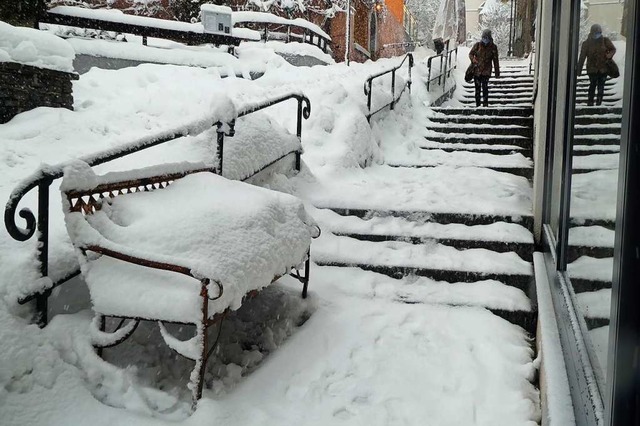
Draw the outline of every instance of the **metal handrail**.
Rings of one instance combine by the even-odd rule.
[[[457,60],[458,46],[454,49],[450,50],[446,50],[442,53],[432,56],[427,59],[428,72],[427,81],[427,90],[430,91],[432,82],[438,79],[438,85],[443,87],[443,91],[446,81],[446,79],[450,77],[452,70],[457,68]],[[431,77],[432,71],[432,61],[436,58],[441,58],[439,65],[440,67],[438,75]],[[456,58],[455,64],[452,67],[452,57],[455,52]]]
[[[75,271],[53,283],[49,276],[49,191],[53,181],[62,177],[67,162],[54,165],[45,165],[39,168],[30,176],[21,181],[13,190],[5,206],[4,219],[5,229],[14,240],[22,242],[30,240],[37,233],[37,259],[40,269],[40,278],[43,282],[43,287],[18,300],[21,305],[36,298],[37,322],[42,326],[47,324],[47,302],[52,290],[80,273]],[[202,133],[213,126],[217,126],[218,161],[217,172],[222,175],[224,136],[234,136],[236,119],[291,99],[296,99],[298,103],[297,114],[297,137],[301,139],[302,129],[302,119],[308,119],[311,112],[311,105],[309,99],[301,93],[289,93],[261,102],[245,106],[235,112],[235,118],[224,123],[213,119],[195,122],[174,131],[160,133],[114,149],[110,149],[79,158],[90,166],[100,165],[128,155],[184,137],[197,135]],[[23,198],[37,187],[37,217],[30,208],[23,208],[17,213],[18,207]],[[16,216],[20,216],[27,224],[23,229],[16,222]],[[296,151],[296,170],[300,170],[300,152]]]
[[[300,42],[316,46],[325,53],[328,53],[331,45],[332,40],[308,28],[294,24],[274,23],[270,22],[250,21],[240,21],[235,23],[235,25],[244,25],[238,28],[249,28],[253,27],[261,33],[261,37],[265,42],[269,40],[269,33],[281,34],[286,43],[290,43],[294,39],[302,39]],[[273,30],[269,31],[270,26],[273,27],[280,28],[285,27],[286,31],[284,33]],[[290,31],[293,29],[303,30],[300,34]],[[317,40],[313,41],[315,37]]]
[[[411,93],[411,87],[412,81],[411,70],[414,65],[414,59],[412,53],[407,53],[399,65],[390,69],[382,71],[376,74],[370,75],[364,83],[364,92],[367,97],[367,107],[368,113],[366,117],[369,122],[371,117],[389,106],[392,111],[407,87]],[[390,73],[392,74],[391,89],[392,101],[373,112],[371,110],[371,104],[372,84],[373,80]],[[406,82],[397,98],[395,96],[395,81],[396,71],[402,67],[407,60],[408,58],[408,81]]]

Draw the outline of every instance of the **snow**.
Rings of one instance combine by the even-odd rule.
[[[598,247],[607,247],[614,248],[615,231],[599,226],[579,226],[569,228],[569,235],[568,240],[570,245],[575,246]]]
[[[380,274],[353,267],[315,266],[314,273],[317,277],[317,285],[337,287],[344,281],[348,281],[350,285],[339,289],[344,293],[351,296],[392,300],[405,303],[417,303],[483,307],[491,309],[499,309],[509,311],[519,310],[528,312],[532,309],[531,302],[522,290],[493,280],[487,280],[470,283],[456,283],[440,282],[424,277],[413,276],[408,279],[399,280]]]
[[[583,315],[587,318],[610,318],[611,298],[611,289],[602,289],[597,291],[585,292],[576,294],[577,301]]]
[[[612,282],[613,264],[613,258],[595,258],[588,256],[582,256],[568,265],[567,269],[570,277],[607,282]]]
[[[546,414],[543,424],[558,425],[570,425],[575,424],[574,411],[564,357],[558,329],[557,318],[552,298],[550,285],[548,281],[544,258],[542,253],[534,253],[534,262],[538,309],[538,324],[539,330],[538,339],[541,356],[541,385],[544,389],[543,396],[543,405],[546,409]]]
[[[363,170],[350,170],[339,176],[335,175],[325,176],[321,182],[306,182],[301,188],[317,206],[328,207],[346,207],[366,209],[405,211],[422,211],[434,213],[470,213],[492,215],[505,215],[519,218],[531,215],[531,190],[528,181],[524,178],[480,168],[455,168],[443,166],[436,168],[414,169],[402,169],[383,166],[373,166]],[[331,181],[340,183],[339,192],[332,190]],[[389,200],[393,200],[393,204],[389,205]]]
[[[66,41],[74,48],[77,54],[81,54],[102,57],[168,64],[205,67],[219,67],[225,69],[230,68],[235,70],[242,75],[249,74],[242,67],[238,60],[232,55],[209,48],[194,48],[188,49],[184,46],[172,49],[147,46],[131,42],[124,42],[75,38],[71,38]]]
[[[572,177],[571,200],[571,216],[574,221],[578,223],[585,219],[601,219],[614,221],[616,214],[617,183],[618,173],[617,168],[613,170],[599,170],[586,173],[577,174]]]
[[[4,22],[0,21],[0,62],[13,62],[42,68],[71,73],[74,71],[73,66],[73,61],[75,54],[74,49],[62,40],[54,36],[31,28],[17,27],[12,26]]]
[[[125,344],[105,351],[104,360],[97,357],[91,345],[91,303],[63,285],[51,304],[71,303],[74,314],[57,314],[43,331],[26,322],[29,312],[15,304],[15,297],[37,279],[33,240],[19,244],[2,232],[0,239],[0,390],[2,420],[9,425],[137,424],[202,426],[215,423],[238,425],[415,424],[427,418],[435,424],[537,425],[540,420],[539,395],[533,383],[536,370],[530,339],[524,330],[492,314],[487,309],[531,311],[531,302],[521,290],[493,281],[447,284],[413,276],[398,280],[356,269],[312,266],[309,299],[300,299],[300,282],[285,276],[231,313],[221,326],[219,343],[206,369],[204,396],[192,414],[185,385],[194,363],[176,356],[164,343],[179,347],[193,337],[194,326],[165,324],[166,334],[154,323],[143,323]],[[262,68],[264,76],[254,81],[233,78],[221,79],[219,70],[166,65],[146,65],[114,71],[93,69],[74,83],[75,111],[42,108],[22,114],[0,128],[2,142],[0,195],[6,200],[14,187],[45,163],[57,165],[177,130],[192,129],[191,135],[95,168],[98,174],[177,162],[216,164],[215,129],[205,129],[224,109],[231,117],[245,106],[284,92],[303,93],[311,99],[312,116],[303,123],[303,171],[295,179],[275,174],[264,179],[263,185],[302,196],[309,206],[316,189],[324,196],[347,197],[365,206],[463,211],[475,203],[487,212],[494,201],[501,212],[517,218],[530,215],[530,190],[526,180],[474,167],[451,165],[437,170],[400,172],[383,165],[393,134],[415,141],[422,132],[420,118],[434,97],[418,84],[400,101],[395,112],[384,111],[367,124],[366,98],[362,94],[363,78],[400,62],[398,58],[363,64],[294,68],[268,48],[239,47],[239,64],[246,69]],[[236,136],[225,138],[225,177],[240,176],[255,169],[255,147],[265,146],[263,161],[294,148],[296,103],[292,100],[236,121]],[[58,274],[78,266],[63,225],[62,208],[50,209],[52,271]],[[416,227],[427,235],[456,235],[531,238],[519,225],[437,229],[424,222]],[[185,206],[210,203],[210,199],[184,201],[135,214],[150,219],[147,227],[174,214],[193,215]],[[173,287],[158,301],[170,311],[192,302],[184,298],[190,284],[172,279]],[[124,291],[132,301],[142,298],[137,288],[111,281],[104,300]],[[383,78],[373,86],[374,106],[389,99],[390,81]],[[234,224],[257,206],[244,199],[231,203]],[[383,218],[375,229],[410,231],[407,223]],[[531,266],[509,253],[498,257],[517,271]],[[180,221],[159,233],[189,233]],[[59,206],[58,180],[52,186],[50,206]],[[152,238],[135,240],[136,249],[147,244],[167,249]],[[415,83],[426,76],[420,60],[414,70]],[[390,198],[393,183],[399,183],[399,207]],[[444,253],[447,249],[427,244],[424,252]],[[36,194],[30,194],[21,204],[34,207]],[[151,204],[156,193],[135,194]],[[328,231],[319,246],[336,240]],[[179,187],[180,181],[158,192],[156,196]],[[482,261],[473,250],[464,260]],[[146,301],[135,308],[159,309]],[[184,235],[179,235],[168,248],[175,249]],[[219,326],[211,328],[209,338],[214,341]],[[406,79],[406,69],[398,73],[399,83]],[[132,207],[118,201],[113,209]],[[228,272],[241,275],[244,266]],[[86,286],[79,278],[72,285]],[[409,184],[416,179],[426,185]],[[273,142],[262,145],[258,138]]]
[[[313,244],[312,259],[316,262],[329,263],[337,261],[355,265],[359,264],[433,269],[445,271],[453,271],[476,272],[488,274],[493,273],[513,275],[532,275],[530,263],[522,260],[516,253],[498,253],[484,249],[472,249],[460,250],[434,242],[417,245],[400,241],[388,241],[381,243],[376,243],[323,233]]]
[[[483,241],[519,242],[533,244],[533,235],[524,227],[518,224],[499,222],[487,225],[479,225],[471,226],[455,223],[446,225],[425,221],[424,222],[402,218],[373,216],[365,220],[354,216],[342,216],[330,210],[324,209],[313,210],[313,217],[320,223],[322,228],[327,228],[336,233],[353,233],[371,235],[391,235],[403,237],[411,236],[426,239],[459,239]]]
[[[250,11],[237,11],[232,13],[232,20],[234,27],[238,24],[243,23],[266,23],[296,26],[307,29],[329,40],[332,40],[330,36],[318,26],[302,18],[290,19],[285,18],[269,13]]]
[[[200,7],[201,11],[224,14],[232,14],[232,9],[230,8],[231,7],[212,4],[202,4]]]
[[[117,9],[92,9],[70,6],[57,6],[47,11],[50,13],[63,15],[72,17],[90,19],[156,28],[161,29],[199,33],[205,33],[202,24],[198,23],[194,24],[185,22],[176,21],[125,14]]]

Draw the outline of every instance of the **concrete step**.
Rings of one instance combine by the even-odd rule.
[[[518,288],[526,293],[530,290],[533,278],[531,275],[517,274],[490,273],[471,271],[446,270],[434,268],[426,268],[406,266],[379,265],[366,263],[346,262],[338,260],[332,261],[315,259],[314,262],[321,266],[356,267],[361,269],[386,275],[397,279],[409,276],[413,276],[426,277],[438,281],[470,283],[485,280],[495,280],[510,286]]]
[[[608,154],[619,153],[620,149],[619,145],[574,145],[573,153],[574,157],[578,156],[587,156],[601,154]]]
[[[533,117],[533,108],[529,106],[527,107],[499,108],[486,108],[482,107],[476,108],[475,107],[471,108],[467,107],[463,108],[449,107],[432,108],[432,112],[447,115],[453,115],[458,116],[463,115],[467,116],[471,115],[475,116],[480,115],[495,117],[493,116],[522,117]]]
[[[574,292],[579,293],[591,291],[595,291],[603,289],[607,289],[612,287],[611,281],[605,281],[591,280],[579,278],[571,278],[570,280],[574,290]]]
[[[596,145],[612,145],[619,146],[620,142],[620,136],[614,134],[592,135],[587,134],[585,135],[581,135],[577,134],[579,135],[574,136],[574,145],[587,145],[591,146]]]
[[[610,322],[609,318],[602,318],[584,317],[588,330],[590,330],[601,327],[605,326],[609,326]]]
[[[499,222],[520,224],[531,231],[533,224],[533,216],[492,215],[478,214],[450,213],[419,211],[384,210],[359,209],[331,207],[323,206],[322,208],[328,209],[342,216],[355,216],[360,218],[373,217],[391,217],[402,218],[412,220],[419,220],[422,222],[433,222],[441,224],[462,224],[470,226],[477,225],[487,225]]]
[[[496,125],[484,124],[466,125],[459,123],[459,126],[441,125],[432,124],[427,126],[428,131],[437,132],[443,134],[452,134],[450,133],[473,135],[506,135],[519,136],[531,138],[532,136],[532,128],[521,126],[494,124]]]
[[[470,115],[459,115],[461,116],[439,114],[435,114],[427,117],[430,122],[437,123],[450,123],[463,124],[480,125],[484,124],[497,125],[507,125],[527,127],[532,127],[533,123],[533,117],[503,116]]]
[[[434,242],[461,250],[470,249],[484,249],[500,253],[511,252],[516,252],[523,260],[532,261],[533,249],[533,242],[527,243],[504,241],[496,241],[478,240],[455,238],[433,238],[413,236],[369,234],[337,231],[335,235],[347,237],[365,241],[377,242],[392,241],[399,241],[408,242],[415,245],[423,244],[427,241]]]
[[[576,125],[574,128],[574,135],[621,135],[621,124],[612,124],[607,125],[597,124],[591,124],[587,125]]]
[[[587,256],[595,258],[613,258],[613,247],[598,247],[580,246],[570,245],[567,254],[569,263],[573,262],[582,256]]]
[[[533,167],[510,167],[488,166],[477,166],[480,167],[485,168],[493,170],[504,173],[509,173],[515,175],[524,177],[531,181],[533,178],[534,171]],[[439,165],[415,165],[393,164],[388,164],[389,166],[394,167],[404,167],[419,168],[432,167],[436,167]]]
[[[515,146],[523,148],[531,149],[533,143],[531,138],[516,136],[512,136],[498,137],[494,135],[478,136],[463,134],[443,134],[439,135],[433,135],[425,136],[425,139],[432,142],[449,143],[477,144],[488,145],[506,145]]]
[[[617,114],[603,114],[601,115],[584,115],[576,116],[575,121],[575,125],[603,125],[616,124],[620,127],[622,120],[622,116]]]
[[[622,112],[622,108],[619,106],[585,106],[581,105],[576,107],[576,117],[584,116],[603,115],[608,115],[613,114],[621,116]]]
[[[487,108],[496,107],[527,107],[532,105],[531,99],[527,101],[517,100],[509,100],[500,99],[496,100],[490,100]],[[461,104],[471,106],[475,106],[475,99],[462,99],[459,100]]]
[[[528,158],[532,158],[532,147],[524,148],[511,145],[495,145],[481,144],[447,143],[425,141],[424,145],[420,146],[420,149],[425,150],[440,150],[446,152],[466,152],[483,154],[502,155],[510,155],[516,153],[520,153]]]

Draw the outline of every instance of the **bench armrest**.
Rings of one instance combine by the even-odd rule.
[[[132,254],[126,252],[126,248],[121,246],[117,250],[97,245],[89,245],[82,248],[83,251],[90,251],[130,263],[150,268],[174,272],[189,276],[200,281],[203,285],[206,291],[206,296],[211,300],[216,300],[222,297],[223,293],[223,285],[217,280],[209,278],[201,278],[193,274],[191,268],[185,266],[167,262],[163,260],[156,260],[152,254],[146,253],[140,253]],[[212,298],[209,294],[208,286],[211,282],[215,283],[218,288],[218,295]]]

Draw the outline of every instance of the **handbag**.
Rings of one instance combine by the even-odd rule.
[[[618,67],[616,63],[612,59],[608,59],[605,64],[606,70],[606,74],[611,78],[616,78],[620,76],[620,72]]]
[[[467,69],[465,73],[464,80],[468,83],[474,80],[476,65],[472,63],[471,63]]]

